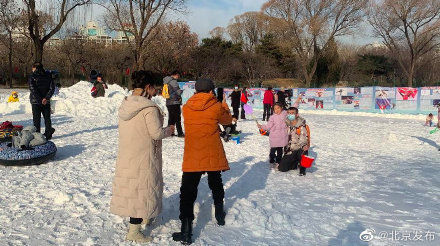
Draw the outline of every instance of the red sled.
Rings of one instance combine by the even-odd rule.
[[[309,168],[311,167],[313,162],[314,162],[314,158],[309,156],[303,155],[302,156],[301,160],[300,165],[305,168]]]

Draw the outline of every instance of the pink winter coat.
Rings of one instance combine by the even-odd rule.
[[[288,128],[286,124],[286,122],[287,112],[283,110],[278,116],[278,114],[274,114],[270,117],[268,122],[266,125],[262,125],[262,129],[270,132],[269,133],[270,146],[271,148],[278,147],[284,147],[287,145],[288,141]]]

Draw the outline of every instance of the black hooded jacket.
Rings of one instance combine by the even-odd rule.
[[[30,100],[31,104],[42,104],[43,97],[50,101],[50,99],[54,93],[55,85],[54,80],[53,80],[51,75],[49,72],[42,70],[44,71],[37,71],[31,74],[28,81],[29,85],[30,93]]]

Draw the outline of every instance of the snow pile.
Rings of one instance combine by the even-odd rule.
[[[106,97],[94,98],[89,94],[93,85],[89,82],[85,81],[81,81],[70,87],[66,88],[61,88],[59,96],[54,96],[51,100],[52,111],[56,114],[60,114],[73,116],[90,117],[108,115],[115,115],[120,104],[124,97],[128,95],[128,90],[123,88],[116,84],[108,85],[108,89],[106,91]],[[3,100],[0,104],[0,115],[7,115],[25,113],[31,113],[32,109],[29,100],[29,92],[25,92],[20,94],[20,102],[16,103],[7,103]]]

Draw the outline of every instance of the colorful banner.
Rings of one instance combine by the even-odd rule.
[[[302,98],[299,107],[300,109],[313,110],[329,110],[334,109],[346,111],[380,112],[385,113],[437,113],[437,110],[440,105],[440,86],[438,87],[424,87],[420,88],[400,87],[358,87],[352,88],[348,87],[336,88],[303,88],[287,89],[286,92],[292,95],[292,104],[300,94]],[[263,109],[263,100],[265,88],[247,88],[249,102],[247,103],[255,109]],[[179,82],[180,89],[183,89],[182,99],[184,104],[195,92],[195,82]],[[229,96],[234,89],[225,88],[224,91],[227,97],[227,101],[230,106],[231,103]]]
[[[385,111],[394,110],[396,105],[395,100],[396,95],[396,91],[395,88],[387,87],[375,87],[375,109],[382,110],[380,111]]]
[[[357,87],[355,88],[335,88],[335,109],[344,110],[351,110],[355,111],[360,110],[369,110],[373,108],[373,100],[372,102],[373,94],[373,87],[365,87],[361,88]]]
[[[334,94],[335,88],[318,88],[310,89],[300,88],[298,89],[293,89],[292,91],[293,97],[296,99],[300,94],[302,98],[299,107],[303,109],[334,109]]]
[[[396,108],[397,110],[408,111],[412,111],[417,110],[418,102],[417,104],[418,98],[418,90],[417,88],[403,87],[399,87],[397,88],[396,89]]]

